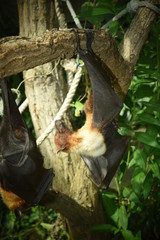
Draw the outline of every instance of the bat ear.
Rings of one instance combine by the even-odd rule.
[[[3,106],[4,111],[4,115],[6,115],[10,125],[15,127],[13,128],[16,129],[20,129],[20,127],[23,127],[25,129],[26,127],[22,119],[21,115],[19,111],[16,103],[10,88],[8,84],[7,80],[3,79],[1,79],[0,84],[2,92],[2,96],[4,107]],[[21,133],[16,133],[19,134]]]

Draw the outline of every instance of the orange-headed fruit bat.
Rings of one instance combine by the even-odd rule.
[[[67,152],[74,152],[79,153],[90,170],[94,177],[96,185],[102,188],[107,188],[109,185],[127,148],[129,139],[127,136],[121,136],[117,131],[117,125],[114,119],[121,109],[122,109],[123,103],[119,96],[114,92],[106,70],[102,66],[100,61],[93,52],[91,48],[91,44],[93,40],[93,31],[86,31],[87,37],[87,50],[80,49],[80,44],[78,34],[76,31],[77,43],[77,49],[85,65],[88,72],[91,83],[92,90],[84,106],[84,110],[86,115],[86,121],[83,127],[75,132],[70,131],[65,125],[64,122],[60,120],[56,122],[56,128],[55,143],[59,151],[61,150]]]
[[[53,179],[54,174],[52,169],[45,169],[43,166],[43,159],[40,153],[37,148],[36,143],[33,137],[29,131],[24,123],[14,99],[12,92],[8,85],[7,81],[6,82],[4,79],[0,80],[1,92],[3,103],[3,114],[2,119],[0,123],[0,191],[3,201],[7,205],[9,209],[17,211],[22,210],[27,207],[31,205],[35,205],[39,202],[43,195],[51,186]]]

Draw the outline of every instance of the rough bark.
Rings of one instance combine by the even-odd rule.
[[[68,220],[69,231],[72,239],[90,239],[91,236],[88,230],[92,224],[103,222],[104,218],[104,213],[102,209],[102,204],[99,198],[98,192],[85,175],[90,173],[79,156],[62,153],[57,155],[54,143],[54,130],[43,143],[40,147],[41,152],[45,158],[45,162],[47,166],[53,167],[55,174],[53,185],[54,192],[50,196],[50,203],[53,208],[64,215]],[[65,85],[63,79],[62,70],[59,65],[53,72],[54,64],[52,63],[46,63],[46,64],[39,66],[24,72],[25,86],[26,95],[29,102],[29,107],[37,138],[45,130],[56,114],[60,107],[65,96]],[[22,1],[18,1],[20,25],[20,34],[24,36],[33,36],[42,34],[47,29],[53,28],[54,17],[53,15],[54,11],[52,5],[54,1],[50,1],[51,6],[49,8],[48,5],[49,1],[39,0],[38,2],[34,0],[32,1]],[[53,45],[49,39],[49,45],[55,46],[60,36],[63,40],[59,46],[59,51],[55,50],[50,50],[58,57],[60,51],[63,51],[63,44],[64,38],[57,34],[57,38],[53,37],[55,44]],[[52,25],[47,25],[47,22],[52,22]],[[65,120],[69,122],[67,116]],[[52,60],[54,59],[52,55]]]
[[[4,38],[0,40],[0,77],[12,75],[22,71],[54,60],[66,58],[70,58],[74,56],[76,52],[76,44],[75,35],[73,30],[63,30],[59,31],[55,30],[46,32],[41,36],[35,37],[35,33],[32,37],[25,37],[25,33],[21,34],[24,37],[12,37]],[[132,74],[129,64],[125,62],[119,53],[114,40],[110,35],[108,31],[95,31],[95,36],[93,44],[93,48],[94,52],[98,55],[113,74],[113,82],[116,89],[119,89],[118,93],[126,93],[128,87],[127,83],[129,78],[131,78]],[[86,47],[86,38],[84,30],[80,31],[81,47],[84,48]],[[122,71],[116,71],[120,68],[118,67],[121,66]],[[25,25],[25,32],[27,28]],[[37,35],[42,34],[38,32]]]
[[[152,27],[155,22],[156,18],[157,17],[155,12],[151,11],[150,9],[144,8],[140,8],[137,12],[130,25],[130,26],[127,30],[124,37],[119,50],[124,60],[131,64],[133,66],[135,66],[136,63],[139,58],[139,55],[143,46],[144,42],[145,42]],[[158,1],[148,1],[151,2],[158,3]]]
[[[73,57],[76,52],[76,43],[74,34],[72,30],[65,30],[60,31],[54,30],[46,32],[46,29],[50,29],[47,24],[51,24],[51,20],[48,20],[45,25],[45,29],[41,30],[29,37],[29,28],[27,34],[21,33],[22,37],[8,37],[0,40],[0,77],[3,77],[15,74],[22,71],[54,60]],[[140,8],[138,11],[124,37],[119,50],[121,54],[119,54],[114,40],[109,34],[108,31],[95,31],[95,36],[93,44],[93,50],[101,59],[109,69],[113,76],[113,85],[118,94],[123,98],[126,94],[133,75],[133,69],[139,57],[141,50],[150,30],[152,27],[156,19],[156,14],[152,11],[146,8]],[[84,31],[80,31],[81,47],[85,48],[86,39]],[[38,23],[37,16],[35,16],[32,22],[39,24],[31,30],[34,32],[41,25]],[[20,26],[23,26],[25,17],[24,15],[20,22]],[[27,25],[23,27],[27,30]],[[25,14],[27,14],[27,10],[25,9]],[[28,11],[32,13],[36,11]],[[31,23],[31,19],[29,19],[29,23]],[[23,11],[20,8],[19,11]],[[52,19],[53,22],[56,19]]]

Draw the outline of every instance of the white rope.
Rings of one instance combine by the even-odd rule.
[[[67,28],[67,24],[64,13],[61,11],[59,4],[59,0],[55,0],[55,9],[58,20],[59,26],[60,29],[64,29]]]
[[[68,90],[70,88],[73,80],[73,73],[71,71],[67,71],[67,75],[68,85]]]
[[[61,119],[63,115],[66,111],[68,107],[71,102],[76,90],[82,74],[82,69],[83,68],[79,67],[78,66],[77,71],[72,82],[72,84],[66,97],[59,111],[54,119],[47,128],[37,140],[37,142],[36,140],[37,145],[40,145],[45,139],[52,131],[55,125],[55,123],[56,121]]]
[[[52,131],[55,125],[55,123],[56,121],[61,119],[63,115],[66,111],[68,107],[71,102],[76,90],[82,74],[82,69],[80,66],[77,68],[76,60],[74,59],[70,60],[67,60],[63,61],[62,65],[70,76],[70,80],[71,85],[67,95],[59,111],[54,119],[51,123],[37,140],[37,145],[40,145],[45,139]],[[24,102],[20,105],[19,110],[21,114],[24,110],[25,110],[28,105],[28,99],[26,98]],[[75,73],[74,80],[73,78],[73,74]],[[76,71],[77,69],[77,73]]]
[[[27,107],[28,105],[28,101],[27,97],[21,105],[20,104],[19,110],[22,115],[22,113]]]
[[[76,71],[77,67],[77,64],[76,59],[65,59],[61,61],[61,64],[65,70],[67,74],[68,88],[68,90],[71,86],[73,80],[73,76]]]

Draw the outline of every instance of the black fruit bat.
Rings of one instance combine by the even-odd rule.
[[[45,169],[43,166],[43,159],[40,153],[37,148],[36,143],[33,137],[25,125],[19,111],[10,88],[9,87],[7,82],[4,79],[0,80],[1,92],[3,103],[3,115],[2,119],[0,123],[0,192],[3,200],[10,210],[22,210],[27,207],[31,205],[35,205],[39,202],[43,195],[51,186],[54,174],[52,169]]]
[[[91,48],[91,44],[93,40],[93,32],[87,30],[87,50],[80,49],[80,44],[78,34],[76,31],[77,43],[77,49],[85,65],[88,72],[91,83],[92,90],[84,106],[84,110],[86,115],[86,121],[83,127],[75,132],[70,131],[65,125],[63,121],[56,121],[56,128],[55,143],[58,149],[67,152],[74,152],[79,153],[92,173],[94,177],[96,185],[102,188],[107,188],[116,171],[121,159],[127,148],[128,144],[129,138],[125,136],[121,136],[117,131],[117,125],[114,119],[122,108],[123,104],[121,99],[114,91],[111,85],[107,72],[102,66],[100,61],[93,52]]]

